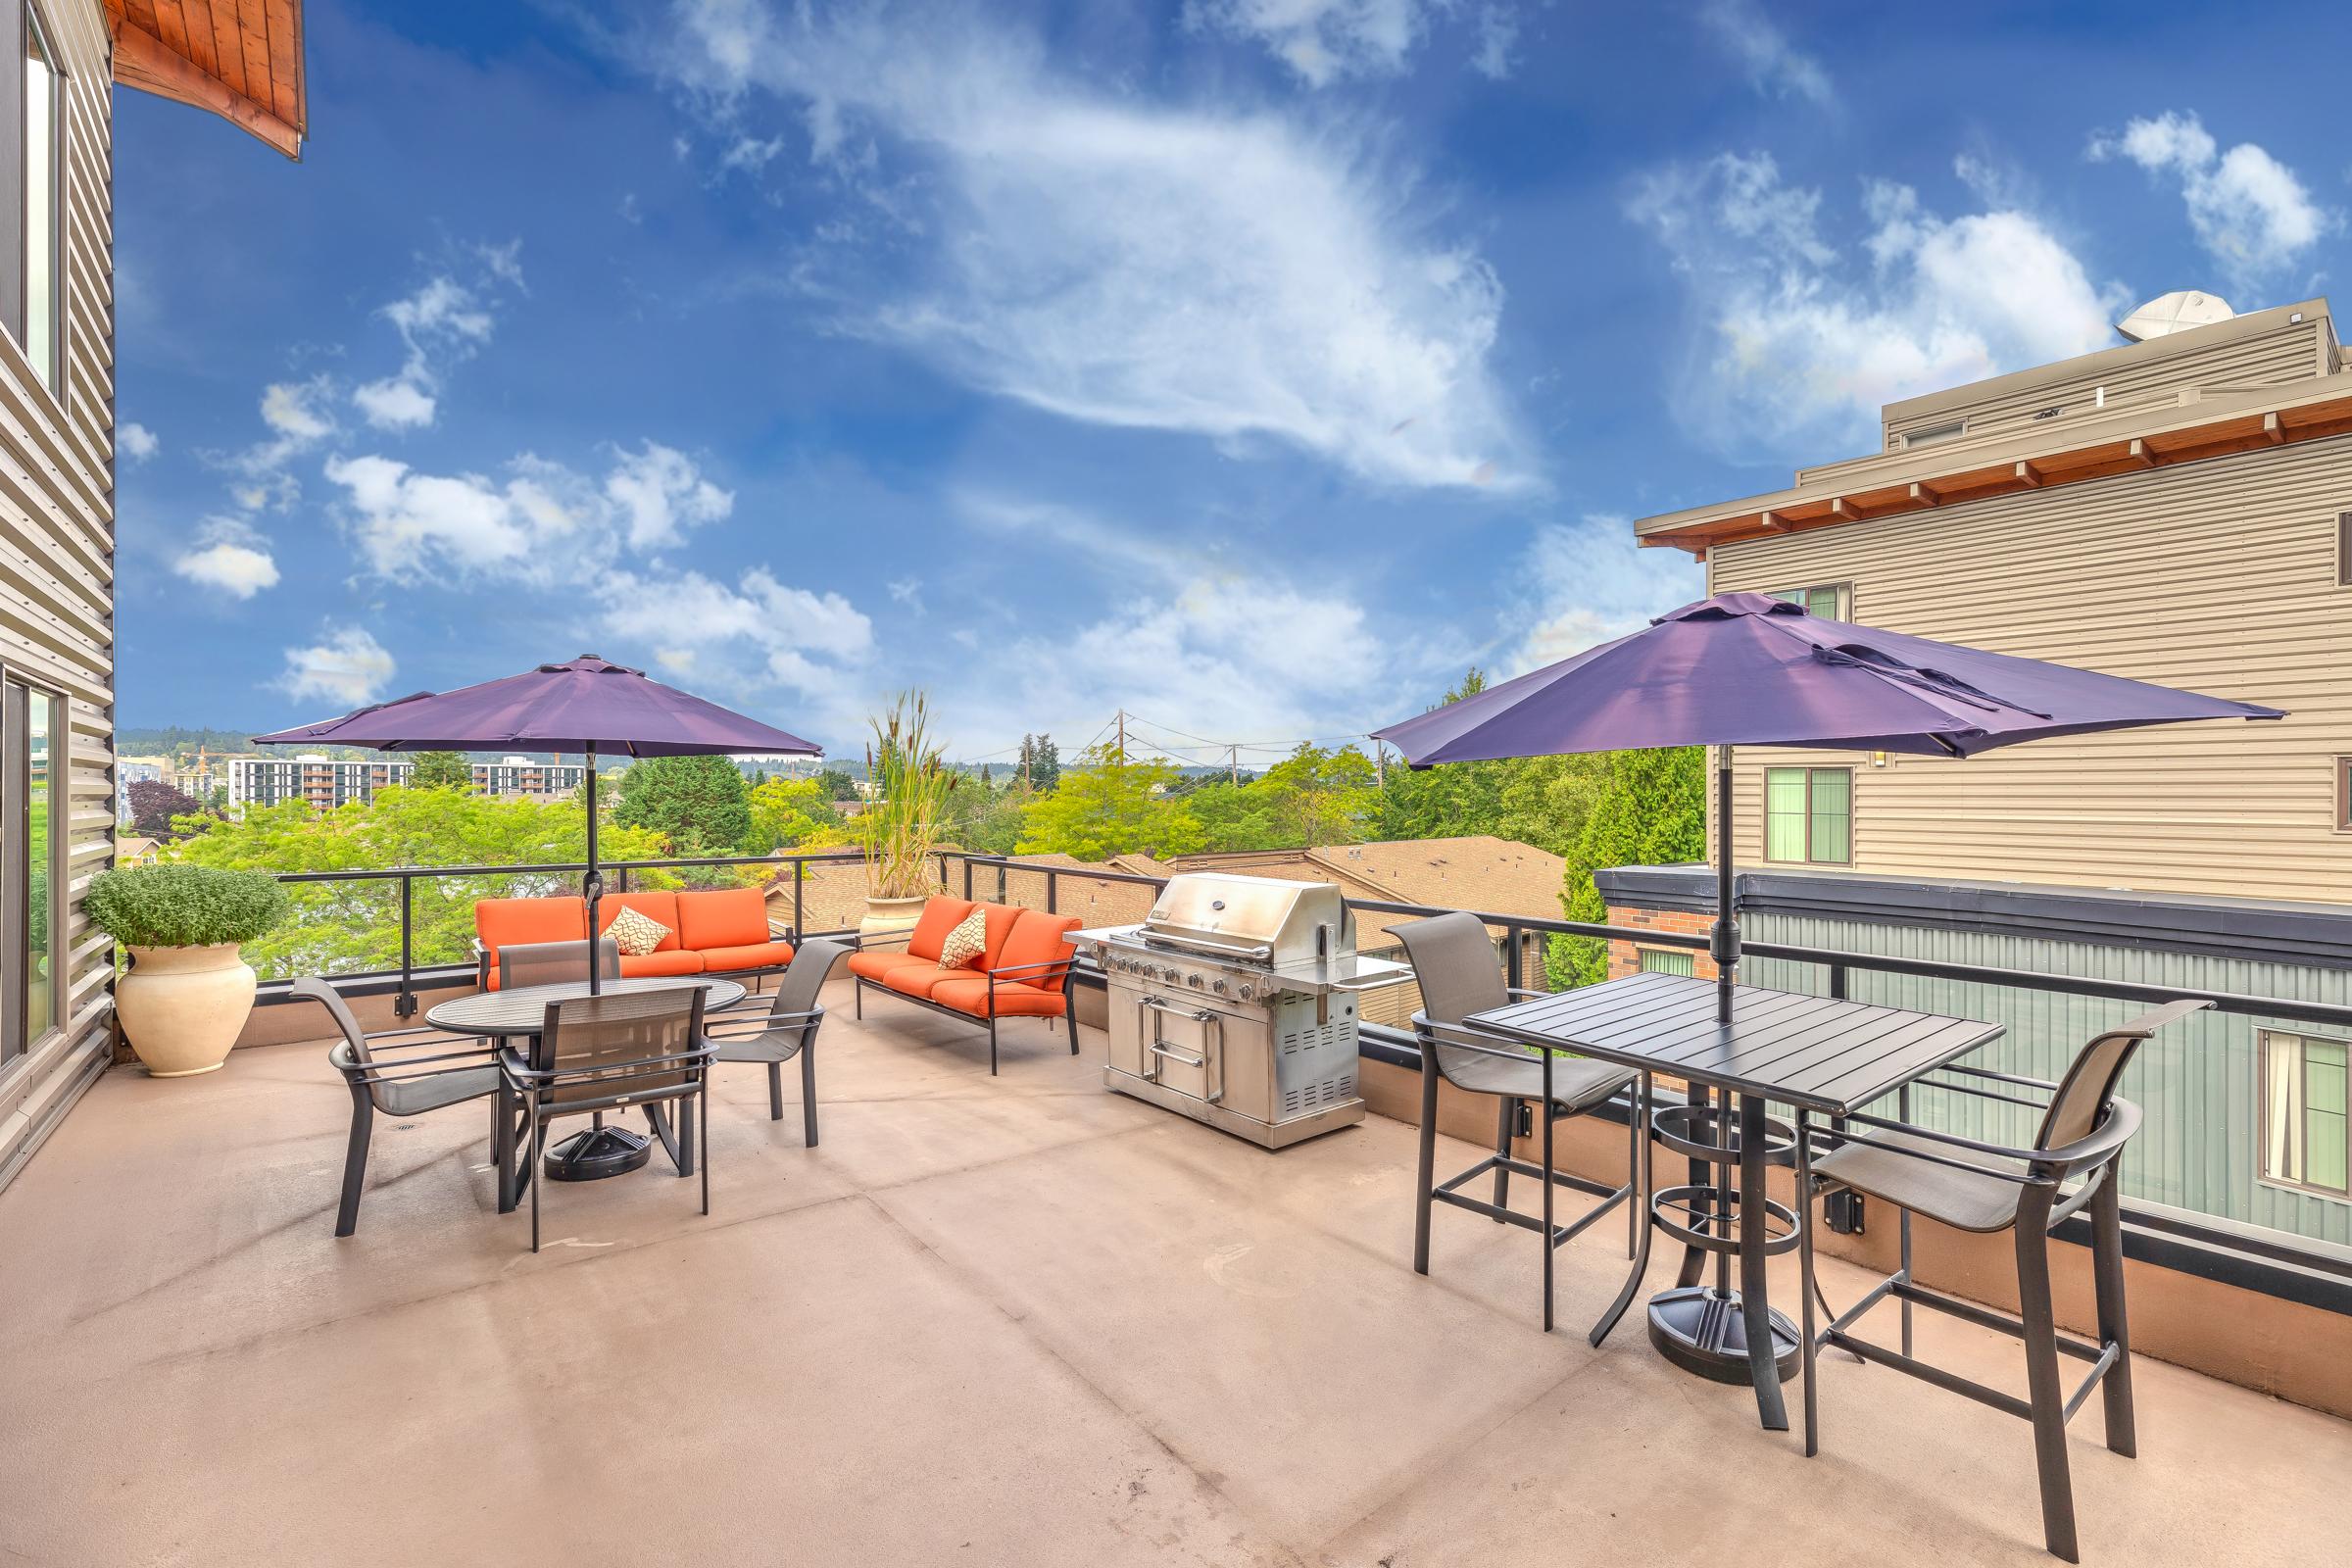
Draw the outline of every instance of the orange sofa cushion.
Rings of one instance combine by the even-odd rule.
[[[670,948],[641,956],[621,955],[619,958],[621,978],[679,976],[701,974],[704,970],[704,961],[701,954]]]
[[[1007,939],[987,966],[1007,967],[1075,959],[1075,951],[1063,937],[1080,927],[1079,918],[1024,908]],[[1049,969],[1026,970],[1005,979],[1056,993],[1060,991],[1068,963],[1063,961]]]
[[[680,946],[702,952],[768,944],[772,940],[766,917],[766,901],[760,890],[755,888],[686,891],[675,894]]]
[[[713,947],[699,950],[707,972],[723,972],[784,967],[790,963],[795,951],[790,943],[775,941],[737,946]]]
[[[935,896],[927,900],[918,921],[911,931],[905,951],[907,956],[929,959],[936,963],[941,954],[946,937],[972,909],[973,902],[943,896]]]
[[[598,906],[598,935],[603,936],[623,907],[629,908],[664,926],[668,932],[648,957],[678,951],[682,946],[679,934],[680,919],[676,905],[677,895],[667,889],[604,895]],[[647,973],[696,972],[692,970],[648,970]],[[624,975],[628,972],[624,961]]]
[[[984,954],[978,968],[982,972],[996,966],[1001,960],[999,956],[1024,911],[1019,906],[992,904],[982,904],[978,906],[985,912],[986,936]]]
[[[899,964],[885,975],[882,984],[894,992],[916,998],[928,998],[936,986],[949,979],[967,977],[971,972],[967,970],[941,970],[936,963],[918,960]]]
[[[981,1017],[989,1016],[989,984],[985,977],[946,971],[929,992],[929,1001]],[[1057,991],[1048,993],[1020,983],[1001,982],[995,988],[995,1012],[997,1016],[1060,1016],[1063,1011],[1063,998]]]
[[[878,984],[883,982],[891,969],[904,965],[918,965],[936,969],[935,959],[918,958],[901,951],[883,949],[854,952],[847,961],[853,974]]]
[[[583,902],[577,898],[554,897],[478,900],[474,907],[477,938],[490,956],[489,989],[498,989],[498,954],[505,946],[567,941],[578,942],[585,939],[585,917]]]

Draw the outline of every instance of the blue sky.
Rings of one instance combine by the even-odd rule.
[[[888,692],[929,689],[959,757],[993,757],[1033,729],[1081,745],[1123,706],[1165,733],[1261,745],[1349,734],[1423,709],[1471,662],[1507,673],[1574,651],[1697,594],[1699,570],[1679,553],[1634,550],[1626,517],[1780,487],[1793,466],[1870,450],[1879,402],[2116,342],[2109,323],[2154,293],[2202,286],[2248,310],[2323,293],[2345,239],[2352,174],[2332,79],[2352,28],[2335,7],[2246,7],[2219,28],[2191,6],[1806,6],[1740,0],[1609,7],[1428,0],[1200,0],[1175,5],[423,4],[307,7],[313,140],[295,167],[222,123],[134,92],[118,94],[120,720],[270,726],[595,650],[851,753]]]

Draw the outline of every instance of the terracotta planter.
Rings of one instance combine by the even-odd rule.
[[[866,901],[866,912],[858,927],[861,937],[899,933],[910,930],[918,921],[927,897],[923,895],[902,898],[882,898],[869,895]]]
[[[116,985],[116,1006],[122,1033],[152,1077],[178,1077],[208,1072],[222,1066],[253,1006],[258,982],[254,969],[240,959],[238,944],[188,948],[130,948],[132,967]]]

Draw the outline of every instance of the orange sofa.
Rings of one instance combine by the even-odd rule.
[[[764,895],[756,887],[706,891],[637,891],[606,894],[599,903],[598,936],[605,933],[623,908],[632,908],[668,929],[661,944],[649,955],[619,956],[622,977],[718,974],[741,975],[779,971],[790,963],[795,947],[775,938],[768,925]],[[480,985],[487,991],[500,988],[498,954],[507,945],[586,940],[586,905],[579,897],[486,899],[475,904]]]
[[[857,1015],[862,1017],[862,996],[868,986],[948,1015],[986,1024],[992,1076],[998,1067],[998,1020],[1016,1016],[1072,1019],[1070,990],[1076,953],[1064,938],[1081,924],[1078,918],[937,895],[929,900],[902,949],[863,948],[847,960],[855,980]],[[938,961],[947,937],[975,907],[985,911],[987,945],[976,966],[943,970]],[[1073,1019],[1069,1025],[1071,1054],[1079,1051]]]

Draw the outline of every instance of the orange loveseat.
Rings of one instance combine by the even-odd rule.
[[[847,960],[855,980],[857,1015],[861,1018],[863,991],[869,986],[945,1014],[986,1024],[992,1076],[998,1069],[998,1019],[1012,1016],[1071,1020],[1070,990],[1076,953],[1064,938],[1081,924],[1078,918],[937,895],[929,899],[903,949],[864,948]],[[943,970],[938,961],[947,936],[976,908],[985,911],[985,951],[974,966]],[[1073,1019],[1069,1026],[1071,1054],[1079,1051]]]
[[[598,934],[602,936],[624,907],[633,909],[666,928],[666,934],[653,953],[618,957],[622,977],[718,974],[741,975],[779,971],[790,963],[795,947],[770,932],[763,893],[755,887],[705,891],[638,891],[606,894],[599,903]],[[507,945],[586,940],[586,905],[580,897],[487,899],[475,904],[480,985],[487,991],[500,988],[498,954]]]

